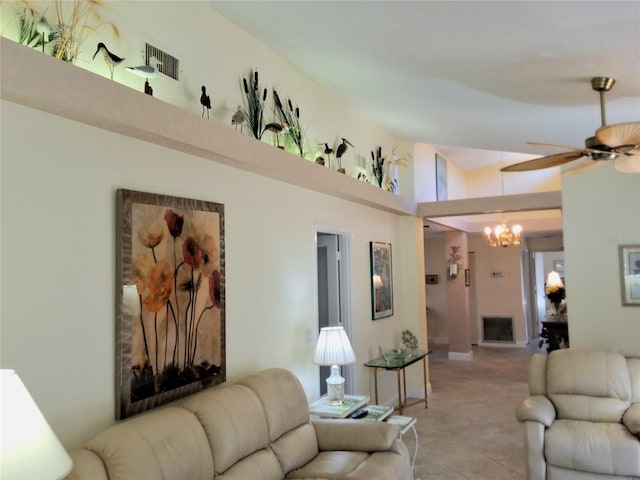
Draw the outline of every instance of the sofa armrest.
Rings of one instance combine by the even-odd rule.
[[[316,433],[319,451],[333,451],[337,450],[371,452],[389,450],[399,435],[399,431],[396,426],[383,422],[360,420],[319,419],[311,421]]]
[[[63,480],[108,480],[108,475],[104,465],[100,457],[86,448],[81,450],[73,451],[69,454],[73,463],[73,467],[71,471]]]
[[[534,395],[525,399],[516,409],[516,417],[519,422],[532,421],[538,422],[549,428],[556,417],[556,411],[554,406],[550,400],[546,396],[538,395]]]
[[[636,435],[640,435],[640,403],[634,403],[627,409],[622,418],[623,423],[629,430],[632,434]]]

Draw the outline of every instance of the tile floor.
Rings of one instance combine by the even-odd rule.
[[[425,409],[423,403],[405,409],[402,414],[418,418],[416,426],[419,447],[414,470],[414,480],[526,480],[523,427],[515,420],[515,408],[528,394],[527,374],[530,357],[539,349],[474,347],[473,361],[450,361],[447,357],[447,346],[437,345],[431,347],[434,351],[430,357],[430,378],[432,393],[429,397],[429,408]],[[413,455],[415,442],[413,433],[410,429],[403,437]]]

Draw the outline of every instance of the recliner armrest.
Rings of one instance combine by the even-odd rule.
[[[636,435],[640,435],[640,403],[634,403],[627,409],[622,418],[623,423],[629,430],[632,434]]]
[[[524,400],[516,409],[516,417],[519,422],[532,421],[539,422],[549,428],[556,417],[556,411],[554,406],[550,400],[546,396],[538,395],[533,395]]]
[[[316,432],[319,450],[324,451],[333,451],[337,450],[371,452],[389,450],[400,434],[397,426],[382,422],[362,420],[351,420],[319,419],[311,422]]]

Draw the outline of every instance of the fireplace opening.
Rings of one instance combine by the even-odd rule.
[[[483,329],[483,341],[489,343],[493,342],[496,343],[515,343],[513,327],[513,317],[484,316],[482,317]]]

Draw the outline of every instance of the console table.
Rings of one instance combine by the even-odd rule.
[[[395,371],[397,376],[397,382],[399,403],[396,407],[401,415],[404,408],[422,402],[422,398],[412,402],[407,402],[406,383],[406,367],[414,364],[422,360],[423,368],[423,378],[424,398],[425,408],[428,408],[427,387],[426,358],[432,351],[413,350],[415,351],[404,353],[389,353],[371,360],[365,363],[366,366],[374,369],[374,379],[375,403],[378,404],[378,370],[384,370]]]

